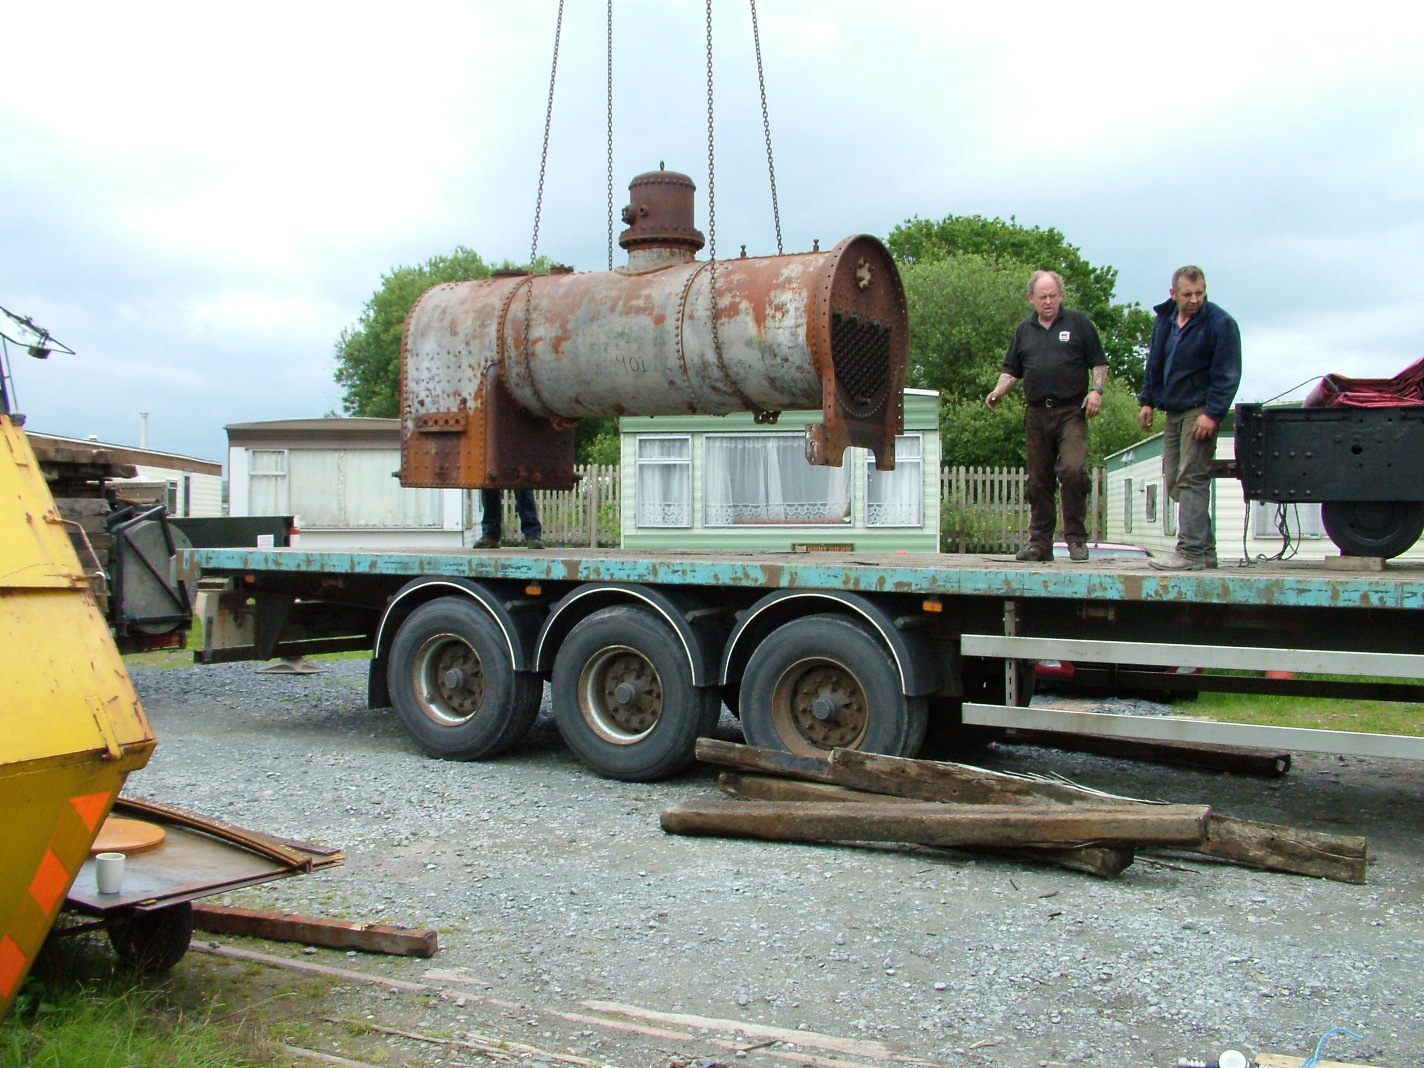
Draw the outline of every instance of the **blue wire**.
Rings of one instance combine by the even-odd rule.
[[[1323,1048],[1327,1040],[1337,1033],[1343,1033],[1360,1040],[1363,1036],[1347,1028],[1340,1026],[1336,1026],[1327,1031],[1319,1040],[1313,1053],[1306,1061],[1302,1063],[1301,1068],[1316,1068]]]

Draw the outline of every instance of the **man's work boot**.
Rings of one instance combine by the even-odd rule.
[[[540,538],[527,538],[524,543],[526,549],[541,550],[546,548],[545,542]]]
[[[1157,570],[1170,571],[1191,571],[1207,569],[1208,565],[1204,559],[1187,557],[1175,552],[1169,556],[1162,558],[1153,558],[1148,561],[1150,567]]]
[[[1015,560],[1025,562],[1052,562],[1052,550],[1043,550],[1030,545],[1015,553]]]
[[[1089,560],[1090,556],[1089,551],[1086,545],[1082,543],[1070,543],[1069,548],[1069,560],[1073,562],[1085,562]]]
[[[500,547],[500,538],[482,537],[474,542],[474,547],[478,549],[491,549]]]

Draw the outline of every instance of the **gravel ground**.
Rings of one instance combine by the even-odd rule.
[[[920,1060],[952,1065],[1166,1065],[1230,1048],[1307,1055],[1325,1030],[1342,1023],[1365,1037],[1331,1039],[1327,1056],[1396,1068],[1424,1063],[1424,803],[1424,767],[1396,761],[1301,756],[1284,779],[1264,780],[1150,766],[1041,749],[994,745],[980,759],[987,767],[1060,773],[1083,784],[1143,797],[1212,805],[1225,814],[1369,837],[1372,859],[1368,885],[1354,886],[1163,855],[1143,856],[1114,882],[1048,867],[937,850],[803,845],[666,836],[657,825],[661,808],[714,791],[715,770],[701,767],[674,781],[640,786],[599,779],[569,755],[546,714],[518,754],[490,763],[462,764],[426,759],[406,739],[390,711],[365,708],[365,662],[346,660],[312,676],[261,675],[250,664],[135,671],[134,679],[160,741],[150,766],[130,778],[128,791],[260,830],[341,847],[345,866],[232,894],[229,903],[440,929],[441,953],[431,961],[349,955],[252,942],[253,949],[420,982],[432,967],[464,976],[432,999],[344,987],[350,1012],[401,1030],[444,1035],[495,1034],[552,1052],[524,1059],[550,1065],[557,1054],[628,1066],[723,1060],[755,1065]],[[624,1016],[672,1038],[610,1028],[610,1008],[595,1001],[728,1021],[698,1027]],[[389,1063],[485,1063],[472,1052],[391,1041]],[[760,1042],[767,1026],[805,1033],[738,1055],[724,1041]],[[824,1036],[882,1044],[831,1048]],[[724,716],[722,736],[739,741],[734,722]]]

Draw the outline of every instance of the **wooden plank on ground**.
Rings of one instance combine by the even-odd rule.
[[[772,749],[738,744],[710,738],[698,738],[695,748],[695,758],[704,762],[744,771],[772,773],[806,781],[833,782],[832,773],[827,759],[803,756]]]
[[[1049,801],[1074,806],[1142,802],[1088,790],[1070,784],[1035,780],[948,762],[920,761],[839,749],[832,751],[830,763],[837,784],[861,790],[951,802],[994,803],[1021,806]],[[1354,883],[1365,882],[1367,845],[1363,837],[1325,834],[1278,825],[1260,823],[1212,813],[1207,841],[1193,850],[1215,858],[1257,867]]]
[[[1065,750],[1085,752],[1131,760],[1274,778],[1289,772],[1292,758],[1290,752],[1165,741],[1143,741],[1122,738],[1013,728],[1000,740],[1007,744],[1042,746]]]
[[[742,774],[737,772],[721,772],[718,779],[719,789],[731,796],[745,799],[770,801],[831,800],[865,803],[869,802],[915,804],[913,799],[853,790],[828,784],[783,779],[772,776]],[[1134,857],[1132,848],[1091,846],[1075,847],[1025,847],[1014,851],[1020,856],[1105,878],[1115,877],[1132,864]]]
[[[385,924],[363,923],[209,904],[193,904],[194,927],[209,932],[242,935],[270,940],[394,955],[429,958],[439,951],[437,931],[428,927],[415,929]]]
[[[1326,834],[1230,817],[1221,817],[1214,813],[1209,824],[1207,841],[1194,850],[1205,855],[1262,868],[1286,871],[1357,884],[1365,884],[1367,868],[1367,840],[1360,836]]]
[[[1075,807],[1058,805],[1011,807],[936,803],[764,802],[715,799],[676,805],[662,812],[661,825],[666,832],[682,834],[708,834],[790,841],[882,841],[944,846],[998,846],[1099,844],[1194,846],[1204,841],[1210,808],[1203,806],[1172,806],[1112,805]]]

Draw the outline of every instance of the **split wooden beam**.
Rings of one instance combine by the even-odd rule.
[[[828,759],[796,755],[780,751],[704,738],[696,742],[696,756],[705,762],[753,773],[729,779],[725,773],[719,779],[719,786],[732,796],[755,797],[762,800],[882,800],[899,797],[894,791],[878,790],[860,791],[849,785],[836,786],[838,772]],[[1114,878],[1133,863],[1134,853],[1131,847],[1093,845],[1068,847],[1024,846],[1008,851],[1031,859],[1103,878]],[[808,788],[820,786],[820,791],[796,793],[797,785]],[[977,847],[973,851],[1002,853],[1006,850]],[[826,794],[825,790],[841,790],[841,794]],[[906,802],[914,797],[901,797]]]
[[[834,750],[829,758],[836,782],[869,792],[892,793],[919,799],[985,803],[1032,804],[1047,801],[1069,805],[1092,805],[1123,802],[1150,803],[1084,789],[1070,784],[1029,779],[952,763],[897,758],[840,749]],[[1191,850],[1211,857],[1249,866],[1360,884],[1366,879],[1367,843],[1363,837],[1324,834],[1301,829],[1240,819],[1212,812],[1206,841]]]
[[[698,759],[740,770],[800,777],[799,771],[809,760],[816,782],[830,783],[861,792],[944,803],[1025,806],[1048,803],[1073,806],[1129,803],[1157,807],[1148,802],[1089,790],[1074,785],[1002,773],[949,762],[914,760],[836,749],[824,761],[703,738],[697,744]],[[1356,883],[1365,882],[1368,845],[1363,837],[1325,834],[1211,813],[1206,841],[1188,848],[1203,855],[1249,866]]]
[[[914,799],[860,791],[818,782],[806,782],[767,775],[721,772],[718,779],[719,789],[730,796],[751,800],[772,801],[830,801],[914,804]],[[1127,847],[1086,846],[1062,847],[1025,845],[1006,850],[976,847],[975,852],[1006,853],[1041,863],[1047,863],[1104,878],[1114,878],[1133,863],[1134,851]]]
[[[1130,844],[1190,847],[1204,842],[1210,809],[1205,806],[1147,806],[1126,804],[1076,807],[1050,804],[1005,808],[973,804],[818,801],[761,802],[713,799],[672,806],[662,812],[661,825],[668,833],[722,835],[780,841],[849,841],[913,843],[944,847],[977,846],[1012,848],[1028,845]]]
[[[393,925],[355,922],[209,904],[193,904],[194,928],[208,932],[249,936],[268,940],[392,955],[428,958],[438,953],[438,935],[434,928],[407,928]]]

